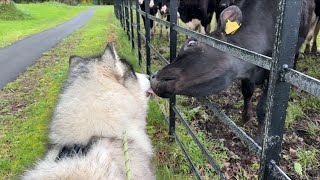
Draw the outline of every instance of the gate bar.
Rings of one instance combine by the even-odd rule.
[[[284,77],[283,77],[285,81],[307,92],[315,96],[320,97],[320,80],[317,79],[304,74],[295,70],[289,68],[284,70]]]
[[[260,157],[262,148],[249,136],[240,128],[224,113],[222,112],[220,108],[219,108],[214,104],[206,97],[202,97],[204,98],[197,98],[197,99],[208,107],[218,118],[220,122],[221,122],[229,128],[249,149],[249,150],[257,156]]]
[[[133,24],[134,26],[133,21],[133,11],[131,7],[132,7],[132,0],[129,0],[130,4],[129,3],[130,7],[129,10],[130,8],[130,14],[131,28],[131,37],[132,45],[132,49],[135,49],[134,36],[134,29]]]
[[[125,4],[125,14],[126,28],[127,33],[128,37],[128,40],[130,40],[130,33],[129,18],[129,12],[127,4],[128,6],[128,0],[124,0]]]
[[[186,129],[198,146],[207,160],[212,166],[215,170],[218,175],[219,175],[220,179],[226,180],[226,178],[222,172],[219,166],[216,162],[211,156],[208,152],[208,150],[202,144],[198,138],[191,129],[187,122],[186,121],[182,116],[179,111],[178,111],[176,107],[174,107],[174,110],[180,120],[180,122],[184,125]]]
[[[140,6],[138,0],[136,0],[136,18],[137,28],[137,32],[138,48],[138,52],[139,66],[143,65],[142,64],[142,60],[141,47],[141,39],[139,31],[140,33],[140,19],[139,8]]]
[[[150,36],[150,21],[149,17],[150,13],[150,0],[144,0],[145,4],[145,12],[146,16],[145,17],[145,28],[146,34],[145,32],[146,36],[146,46],[145,44],[146,50],[146,71],[148,75],[151,75],[150,68],[150,66],[151,62],[150,64],[151,56],[150,47],[148,45],[150,42],[151,37]]]
[[[177,33],[173,28],[175,24],[176,26],[177,20],[177,0],[170,0],[170,63],[171,63],[175,60],[176,56],[177,42]],[[175,114],[174,109],[173,109],[176,103],[176,98],[175,96],[171,96],[169,100],[169,121],[170,119],[169,128],[169,135],[173,135],[173,134],[175,131]]]

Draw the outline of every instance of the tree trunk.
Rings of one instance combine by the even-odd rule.
[[[11,0],[0,0],[0,5],[5,4],[10,4],[11,2]]]

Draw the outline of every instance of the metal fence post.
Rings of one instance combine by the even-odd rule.
[[[135,48],[134,39],[134,30],[133,17],[132,4],[132,0],[130,0],[130,7],[129,5],[130,9],[130,14],[131,28],[131,34],[132,48],[134,49]]]
[[[121,0],[121,21],[122,27],[125,31],[125,15],[124,4],[124,0]]]
[[[141,47],[141,42],[140,29],[141,25],[140,27],[140,14],[138,10],[140,8],[138,0],[136,0],[136,18],[137,30],[137,34],[138,48],[138,52],[139,64],[141,67],[142,63]]]
[[[130,40],[130,31],[129,18],[129,14],[128,3],[129,5],[128,0],[125,0],[125,11],[126,17],[125,15],[126,25],[126,29],[128,37],[128,40]]]
[[[270,73],[267,97],[265,123],[264,127],[263,144],[261,158],[261,163],[259,179],[269,180],[274,179],[269,175],[273,172],[269,170],[272,161],[279,163],[281,148],[283,137],[286,114],[290,90],[290,85],[279,78],[284,66],[293,67],[293,64],[296,52],[296,45],[298,41],[298,36],[302,7],[302,0],[279,0],[278,7],[277,26],[275,45],[273,51],[273,59]]]
[[[176,0],[170,0],[170,63],[173,62],[176,57],[177,41],[177,30],[176,32],[173,28],[177,23],[177,4]],[[175,131],[175,116],[174,107],[176,103],[176,97],[174,96],[172,97],[170,97],[169,102],[170,102],[169,109],[170,116],[169,123],[169,135],[173,135]]]
[[[150,36],[150,20],[149,16],[150,12],[150,8],[149,3],[150,5],[150,0],[145,0],[145,14],[146,12],[145,23],[146,39],[146,71],[149,76],[151,74],[150,67],[151,61],[150,63],[151,59],[150,45],[149,47],[149,45],[151,37]]]

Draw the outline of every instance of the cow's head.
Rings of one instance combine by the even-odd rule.
[[[238,63],[240,60],[221,51],[211,47],[192,38],[190,38],[185,42],[180,50],[176,59],[170,64],[166,66],[151,76],[151,82],[152,88],[155,92],[158,95],[166,98],[172,95],[177,94],[192,96],[205,96],[218,93],[230,85],[235,78],[239,75],[238,70],[242,68]],[[231,6],[223,11],[220,17],[221,24],[225,23],[217,29],[218,33],[223,32],[227,21],[229,18],[233,21],[240,21],[242,18],[242,12],[237,6]]]

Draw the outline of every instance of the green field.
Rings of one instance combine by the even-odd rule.
[[[16,4],[17,8],[24,13],[24,16],[27,16],[27,19],[17,20],[7,20],[13,12],[0,10],[0,48],[7,46],[13,43],[26,37],[58,25],[70,19],[76,15],[83,10],[88,9],[90,6],[70,6],[58,3],[51,2],[49,3],[27,4]]]

